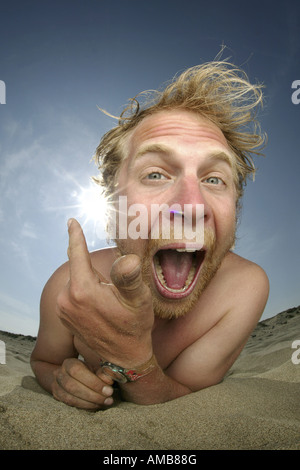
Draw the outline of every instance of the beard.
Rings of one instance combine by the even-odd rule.
[[[204,258],[201,264],[199,275],[194,288],[188,296],[178,299],[170,299],[160,294],[157,289],[153,277],[153,257],[156,252],[165,245],[179,241],[173,238],[172,234],[168,240],[158,239],[149,239],[141,257],[141,262],[142,276],[145,283],[150,289],[152,295],[154,312],[155,316],[161,319],[172,319],[181,317],[187,314],[195,305],[204,291],[216,274],[224,258],[234,244],[235,240],[235,227],[221,247],[217,245],[215,234],[209,229],[204,229],[204,245],[206,250]],[[116,240],[117,247],[122,255],[134,253],[134,247],[129,247],[125,240]]]

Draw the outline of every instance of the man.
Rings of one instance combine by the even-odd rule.
[[[41,300],[41,321],[36,346],[31,357],[31,364],[39,383],[57,399],[69,405],[87,409],[105,408],[113,403],[113,384],[117,384],[124,399],[139,404],[161,403],[219,383],[240,353],[263,311],[268,295],[268,281],[263,269],[231,252],[235,237],[237,212],[245,181],[254,170],[250,154],[264,142],[253,116],[262,99],[261,86],[250,84],[244,73],[226,62],[213,62],[187,70],[162,91],[155,94],[153,101],[140,109],[135,98],[126,113],[121,114],[118,126],[103,136],[96,154],[101,171],[100,183],[104,186],[113,212],[119,212],[120,201],[126,199],[127,209],[141,203],[145,211],[139,223],[147,228],[147,236],[133,237],[128,235],[133,216],[130,210],[123,224],[116,218],[116,247],[88,253],[80,225],[73,218],[69,222],[69,262],[58,269],[46,284]],[[157,215],[158,237],[153,237],[152,207],[163,204],[169,209],[170,236],[161,236],[165,223],[162,214]],[[175,228],[184,225],[188,218],[195,238],[175,237]],[[200,221],[204,232],[203,244],[199,242]],[[124,228],[127,236],[119,237]]]

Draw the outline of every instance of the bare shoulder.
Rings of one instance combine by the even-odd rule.
[[[269,281],[266,273],[259,265],[240,256],[234,253],[230,252],[227,256],[220,270],[222,289],[226,289],[227,294],[226,298],[230,297],[233,302],[233,310],[240,310],[242,306],[244,311],[246,305],[248,306],[247,310],[259,319],[263,311],[269,295]]]
[[[93,267],[103,275],[104,277],[109,278],[111,266],[117,257],[116,249],[114,247],[110,248],[106,248],[100,249],[90,253],[90,256]],[[45,286],[43,293],[44,296],[49,293],[51,295],[59,291],[68,283],[70,275],[69,268],[69,262],[65,262],[55,271],[49,279]]]
[[[254,288],[256,285],[256,288],[260,288],[261,291],[269,290],[269,283],[267,275],[263,268],[257,264],[234,253],[230,252],[226,258],[224,265],[224,274],[229,272],[233,285],[236,281],[240,284],[245,284],[245,288]]]
[[[248,324],[249,328],[256,325],[260,318],[264,310],[269,294],[269,283],[268,278],[264,270],[257,264],[242,257],[234,253],[229,252],[224,259],[220,267],[215,276],[201,297],[198,306],[199,311],[203,317],[203,311],[208,312],[209,317],[215,319],[215,325],[221,321],[225,322],[230,321]]]

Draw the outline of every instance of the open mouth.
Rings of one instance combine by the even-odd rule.
[[[164,297],[172,299],[180,299],[189,295],[195,287],[206,252],[203,248],[201,250],[190,247],[165,247],[157,251],[153,258],[153,268],[155,284],[159,293]]]

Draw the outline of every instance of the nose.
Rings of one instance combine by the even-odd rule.
[[[172,211],[174,215],[180,215],[184,217],[188,217],[192,219],[194,226],[199,217],[203,217],[206,223],[211,216],[211,209],[206,199],[197,177],[193,175],[186,176],[177,181],[169,205],[173,205],[176,210]]]

